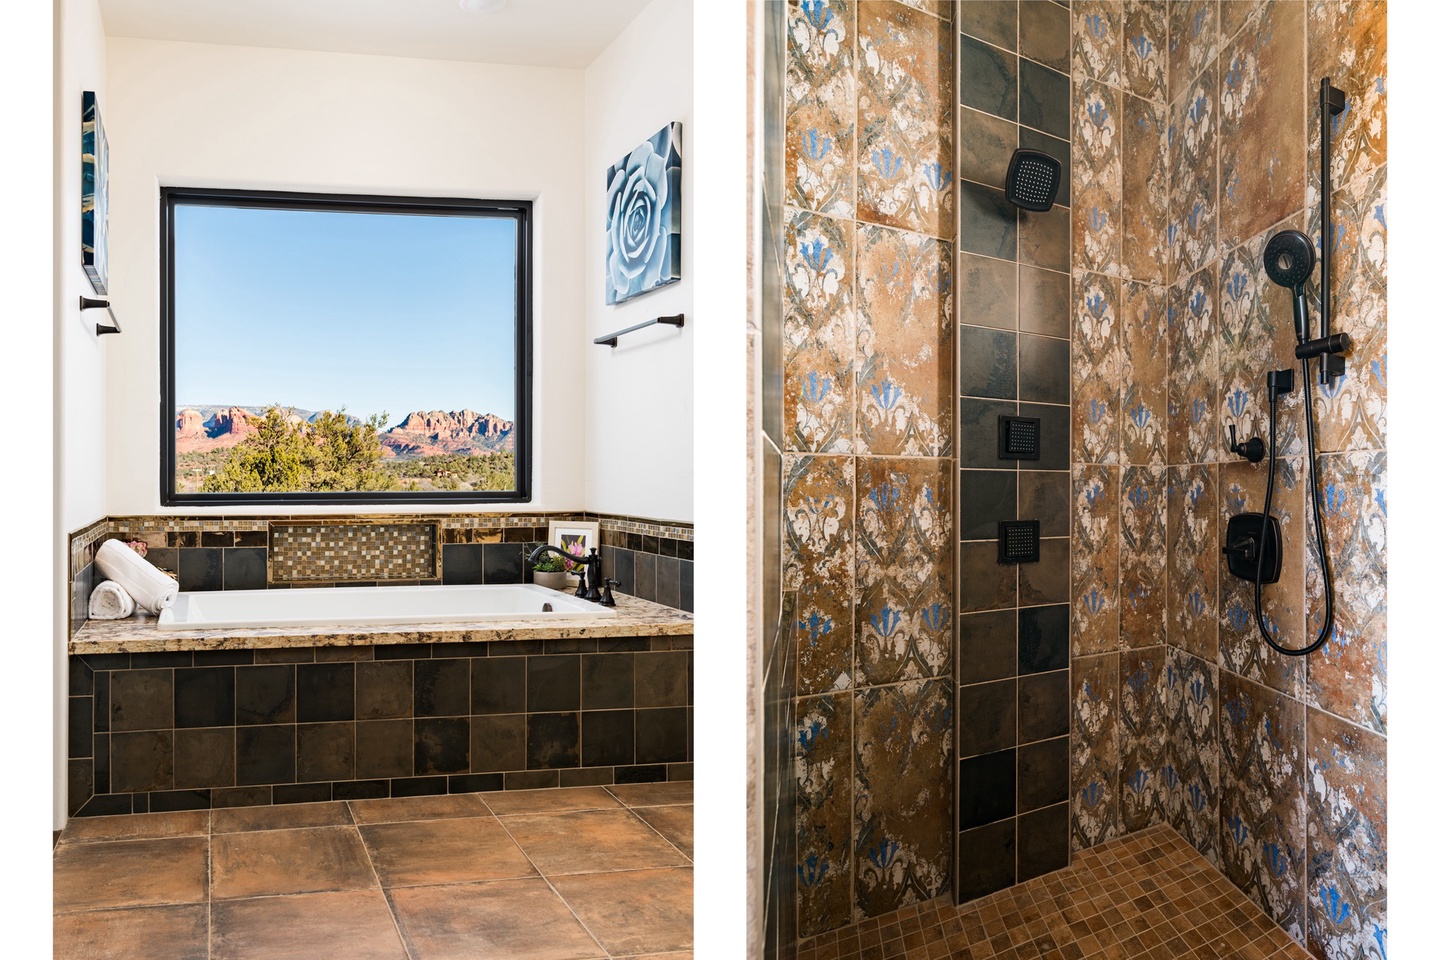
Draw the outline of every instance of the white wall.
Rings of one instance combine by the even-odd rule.
[[[588,345],[585,356],[587,397],[585,427],[590,439],[585,496],[587,510],[692,523],[694,516],[694,324],[708,322],[694,312],[693,154],[687,148],[694,139],[694,81],[693,11],[691,0],[654,0],[585,71],[584,228],[584,310],[587,344],[596,337],[661,315],[685,313],[686,328],[655,327],[621,339],[617,348]],[[613,307],[604,305],[604,227],[607,168],[671,121],[682,122],[682,280]]]
[[[107,319],[101,310],[81,313],[78,303],[80,295],[98,296],[82,267],[80,256],[81,162],[80,140],[82,91],[97,92],[103,123],[108,124],[105,39],[97,0],[63,0],[55,5],[59,34],[55,90],[55,253],[55,461],[56,477],[53,645],[56,713],[54,759],[54,821],[57,828],[65,822],[67,774],[65,742],[67,721],[68,557],[66,534],[104,517],[106,457],[105,426],[106,342],[95,334],[96,319]]]
[[[159,189],[163,184],[431,196],[535,199],[534,412],[536,428],[532,509],[573,510],[583,506],[586,439],[574,386],[584,381],[587,352],[582,285],[574,281],[585,254],[581,155],[575,144],[584,125],[583,71],[113,38],[108,41],[108,97],[103,109],[111,148],[111,259],[115,307],[125,332],[108,343],[106,513],[117,515],[161,513],[159,494]],[[291,513],[355,512],[355,508],[288,508]],[[225,511],[184,508],[186,514]]]

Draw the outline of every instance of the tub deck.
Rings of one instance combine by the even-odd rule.
[[[263,627],[226,627],[160,632],[154,615],[144,614],[118,621],[87,621],[70,640],[68,653],[81,656],[102,654],[388,645],[466,643],[547,639],[682,636],[694,633],[694,615],[678,609],[617,593],[614,616],[556,618],[543,616],[499,620]]]

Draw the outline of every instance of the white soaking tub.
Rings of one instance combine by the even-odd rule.
[[[412,623],[476,622],[541,618],[561,620],[617,616],[615,609],[536,585],[510,585],[351,587],[199,592],[181,592],[173,606],[158,615],[157,630],[164,631],[228,628],[304,627]]]

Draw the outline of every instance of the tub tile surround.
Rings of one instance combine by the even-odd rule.
[[[1167,823],[1293,938],[1321,960],[1385,955],[1386,513],[1386,109],[1384,4],[1358,2],[1187,3],[1075,3],[1073,12],[1075,89],[1074,218],[1076,563],[1073,570],[1071,844],[1079,851],[1154,824]],[[1264,371],[1295,366],[1289,298],[1266,278],[1259,258],[1276,229],[1305,229],[1318,244],[1318,117],[1312,103],[1324,75],[1350,95],[1348,111],[1334,119],[1332,325],[1355,338],[1344,379],[1315,391],[1319,482],[1336,588],[1336,633],[1324,649],[1301,661],[1270,652],[1254,624],[1252,586],[1230,576],[1218,548],[1229,515],[1262,507],[1266,474],[1228,453],[1228,426],[1270,442]],[[1318,631],[1324,615],[1318,554],[1299,538],[1312,533],[1299,390],[1279,404],[1276,502],[1286,559],[1282,580],[1264,589],[1266,627],[1292,647]],[[1164,198],[1158,273],[1147,252],[1157,196]],[[1168,116],[1168,159],[1156,160],[1150,126]],[[1110,464],[1119,465],[1119,497],[1082,494],[1108,491]],[[1118,545],[1119,590],[1108,590],[1111,555]],[[1094,372],[1107,370],[1127,387],[1124,397]],[[1118,624],[1102,612],[1118,593]]]
[[[693,756],[693,638],[689,635],[452,642],[91,653],[70,657],[70,813],[78,817],[234,806],[691,779]]]
[[[317,518],[265,517],[110,517],[70,533],[71,636],[86,623],[89,593],[102,578],[93,564],[95,551],[106,538],[146,542],[149,562],[177,576],[182,591],[345,586],[505,583],[532,582],[525,556],[547,540],[549,520],[599,521],[601,528],[602,575],[620,581],[616,592],[686,610],[693,609],[693,526],[626,517],[577,513],[545,514],[358,515]]]

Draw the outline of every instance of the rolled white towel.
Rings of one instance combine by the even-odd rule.
[[[132,597],[138,606],[156,614],[173,604],[178,593],[178,583],[117,540],[108,540],[101,545],[95,556],[95,564],[107,578],[116,582]]]
[[[135,611],[135,601],[125,589],[113,580],[103,580],[92,592],[89,599],[88,615],[90,619],[101,620],[123,619],[131,616]]]

